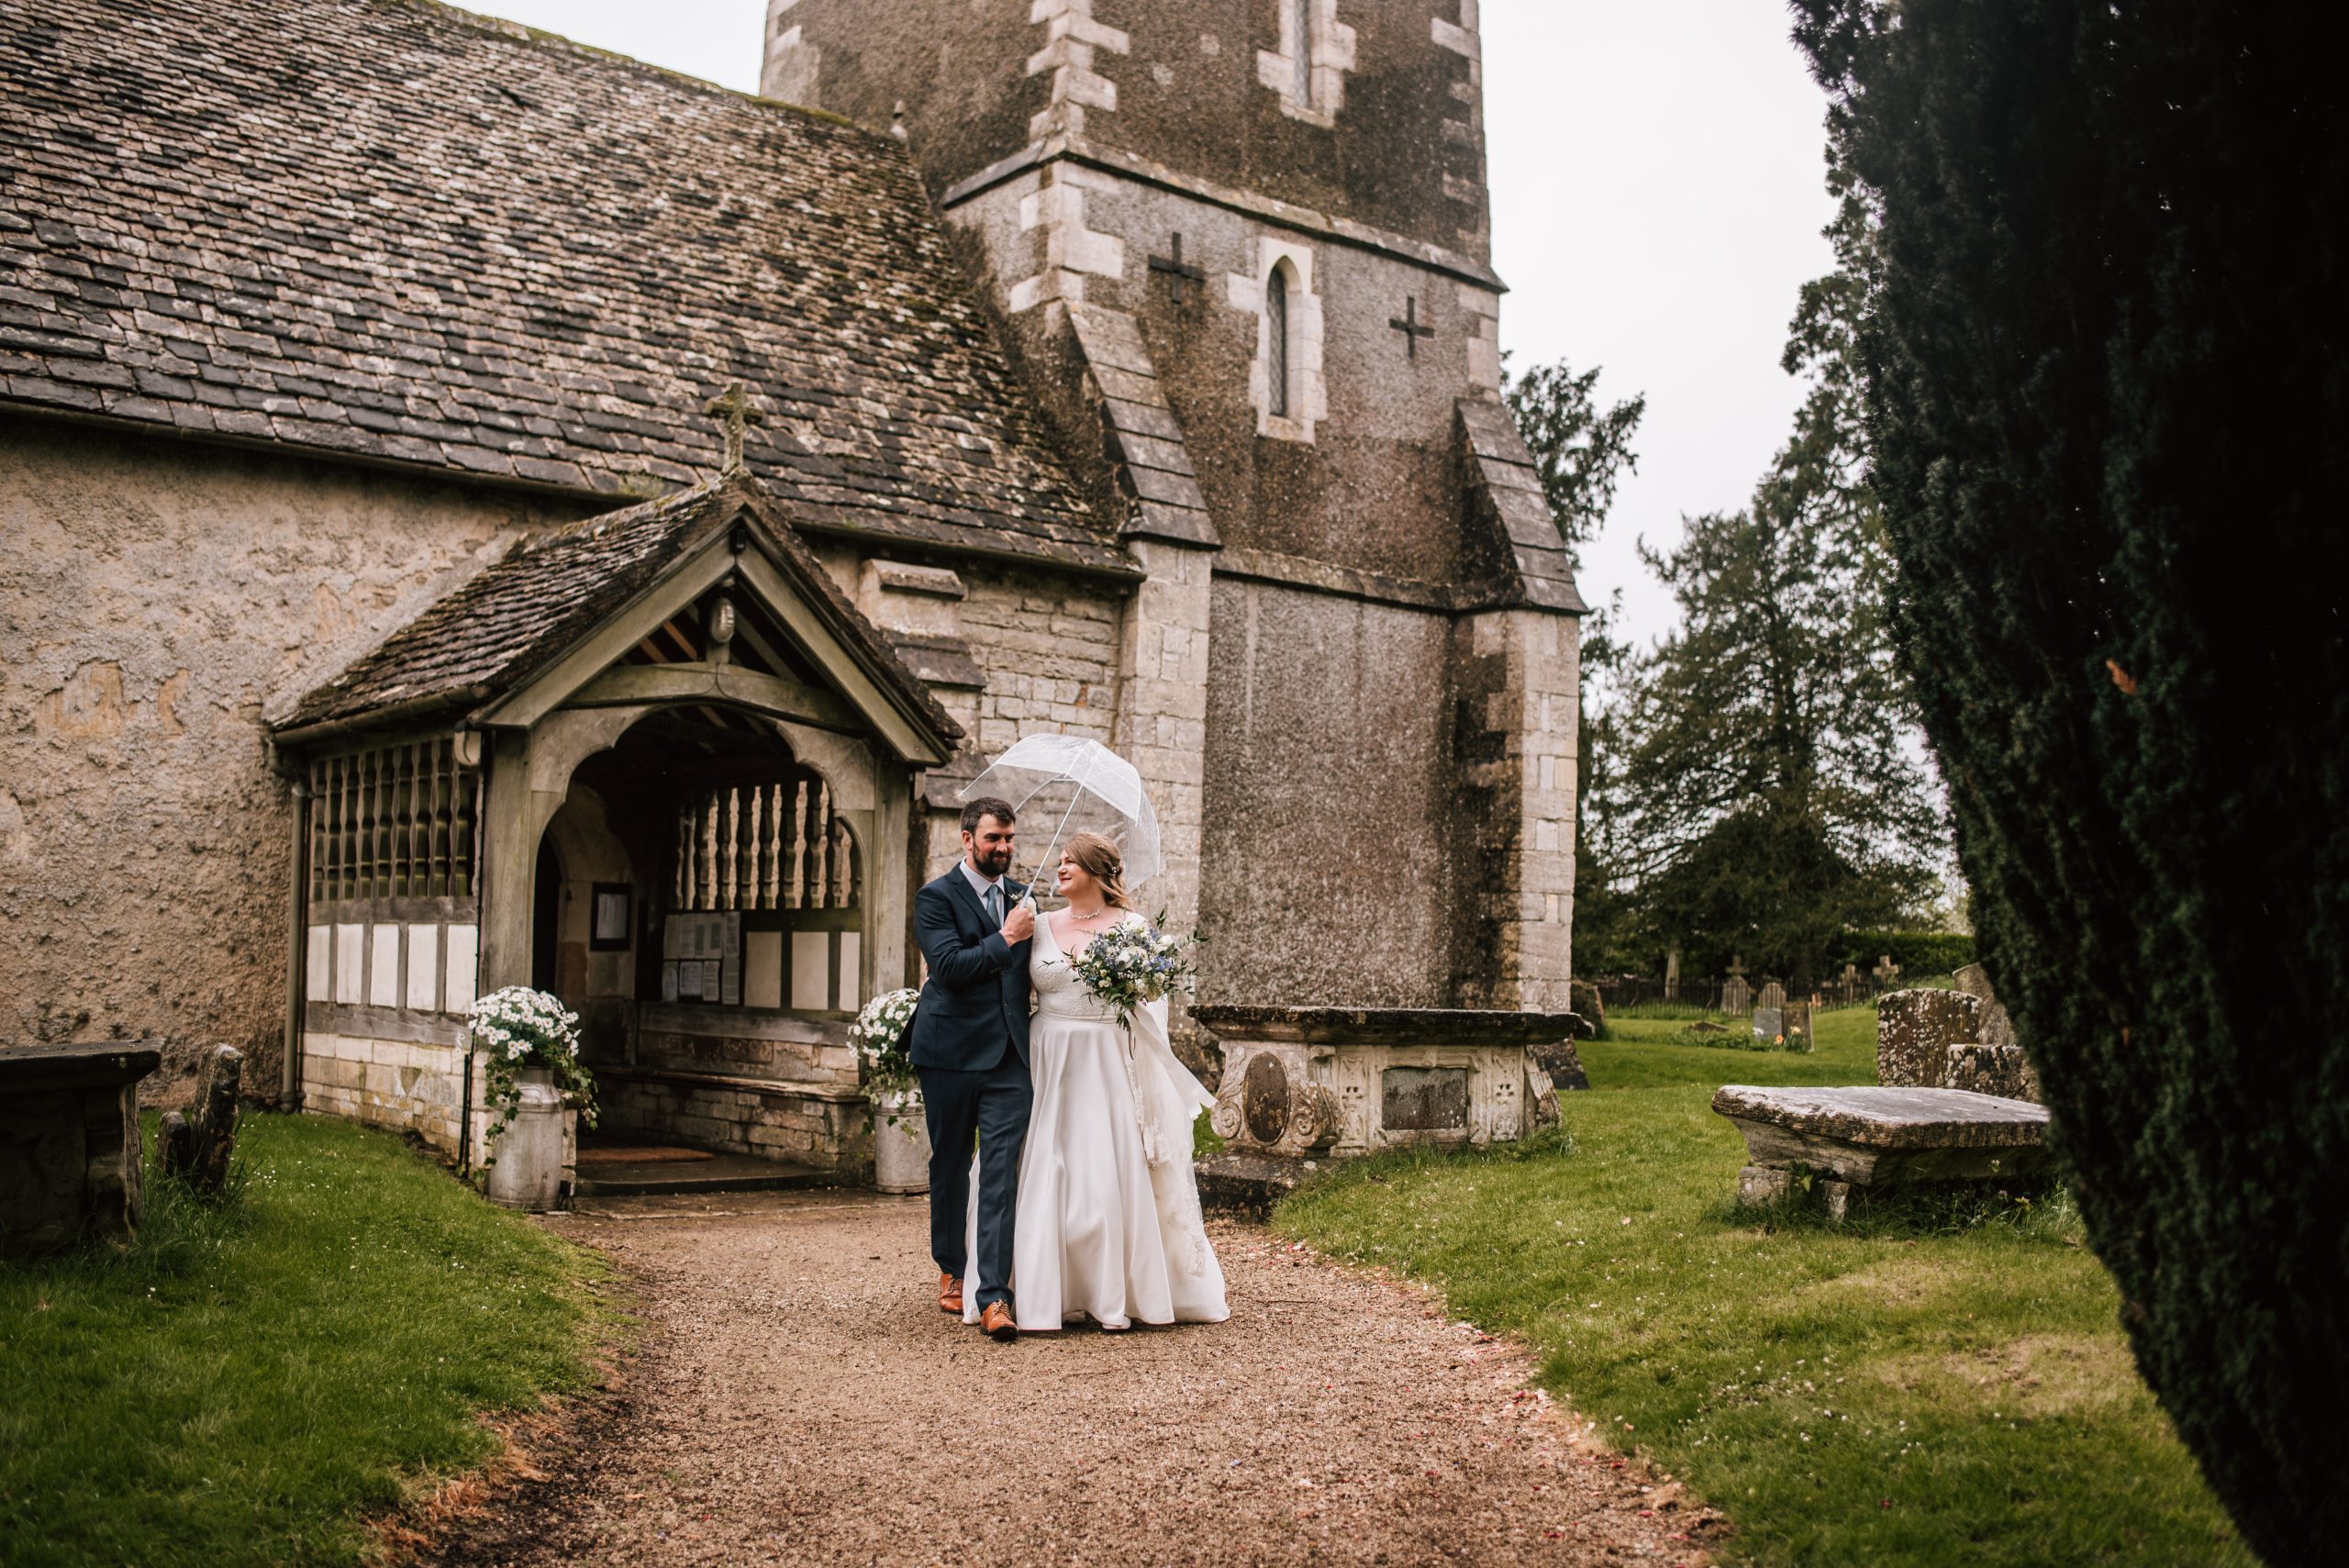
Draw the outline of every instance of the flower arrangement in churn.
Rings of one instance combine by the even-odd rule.
[[[1093,938],[1071,962],[1071,971],[1095,999],[1114,1012],[1120,1025],[1129,1026],[1134,1010],[1191,987],[1196,980],[1195,940],[1164,932],[1137,919],[1128,920]]]
[[[567,1107],[579,1112],[584,1125],[593,1128],[596,1120],[592,1076],[579,1061],[578,1017],[552,995],[526,986],[509,986],[475,1000],[468,1015],[474,1052],[483,1063],[485,1104],[496,1114],[484,1138],[484,1149],[495,1150],[496,1138],[510,1123],[520,1102],[519,1074],[524,1069],[546,1068]],[[494,1153],[481,1161],[484,1168],[495,1162]]]
[[[903,987],[872,998],[860,1011],[852,1031],[868,1095],[877,1108],[887,1103],[886,1119],[893,1127],[912,1117],[907,1103],[916,1083],[907,1043],[909,1026],[919,999],[919,991]]]

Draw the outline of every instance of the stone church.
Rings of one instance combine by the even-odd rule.
[[[0,0],[0,1037],[236,1043],[282,1103],[414,1130],[451,1152],[479,1134],[464,1087],[462,1011],[480,992],[537,983],[581,1010],[610,1127],[830,1167],[854,1163],[864,1118],[846,1026],[869,995],[918,979],[909,895],[955,854],[956,792],[995,752],[1037,728],[1096,736],[1138,764],[1153,791],[1171,868],[1143,899],[1204,937],[1200,1004],[1563,1011],[1569,974],[1578,593],[1501,391],[1475,0],[773,0],[757,97],[421,0]]]

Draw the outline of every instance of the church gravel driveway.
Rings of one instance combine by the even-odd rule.
[[[547,1223],[611,1254],[634,1279],[648,1321],[647,1343],[608,1407],[586,1412],[557,1451],[537,1456],[545,1478],[519,1483],[431,1555],[445,1565],[790,1563],[921,1564],[1460,1564],[1698,1563],[1706,1515],[1577,1432],[1530,1384],[1531,1362],[1516,1348],[1449,1320],[1419,1294],[1229,1222],[1209,1227],[1231,1284],[1229,1323],[1108,1334],[1078,1329],[999,1346],[935,1309],[923,1199],[800,1193],[612,1200]]]

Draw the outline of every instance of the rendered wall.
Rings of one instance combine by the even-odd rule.
[[[1202,1003],[1391,1006],[1450,1006],[1454,846],[1447,832],[1451,706],[1445,684],[1451,622],[1444,617],[1271,585],[1219,578],[1213,586],[1203,871]]]
[[[165,1071],[151,1082],[184,1095],[199,1044],[229,1042],[247,1053],[247,1084],[273,1094],[281,1070],[288,938],[289,786],[268,771],[263,706],[321,678],[501,547],[518,525],[548,516],[542,504],[458,484],[152,438],[130,439],[61,422],[0,417],[0,631],[10,655],[0,666],[0,1037],[37,1040],[148,1037],[166,1046]]]

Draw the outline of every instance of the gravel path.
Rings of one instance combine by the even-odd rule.
[[[1522,1352],[1445,1318],[1420,1296],[1230,1223],[1212,1226],[1235,1310],[1230,1323],[1108,1335],[1076,1329],[997,1346],[935,1309],[923,1201],[830,1193],[619,1200],[550,1224],[614,1254],[636,1281],[651,1321],[651,1340],[610,1407],[575,1424],[569,1451],[540,1457],[545,1478],[525,1481],[434,1555],[447,1564],[638,1563],[1344,1564],[1696,1563],[1708,1525],[1676,1493],[1592,1446],[1530,1385]]]

